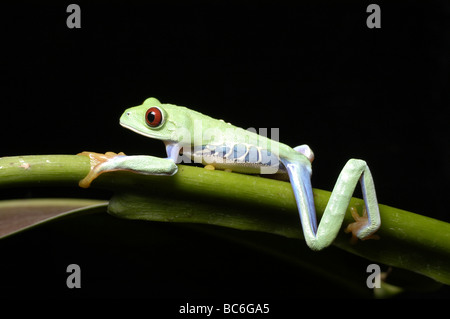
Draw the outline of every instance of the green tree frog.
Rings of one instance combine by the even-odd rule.
[[[292,148],[287,145],[258,134],[256,132],[236,127],[229,123],[215,119],[185,107],[160,103],[156,98],[148,98],[143,104],[127,109],[120,118],[120,125],[146,137],[162,140],[166,146],[167,159],[160,159],[153,157],[139,157],[127,159],[123,154],[110,153],[107,159],[103,159],[88,179],[85,186],[100,173],[106,171],[124,169],[146,174],[160,174],[171,175],[177,172],[176,163],[193,161],[211,167],[249,174],[275,174],[287,176],[292,186],[298,208],[302,228],[307,245],[314,250],[320,250],[330,245],[337,236],[356,185],[360,181],[366,209],[362,218],[354,211],[351,212],[356,222],[349,225],[348,230],[352,232],[354,237],[362,239],[370,238],[379,229],[381,222],[373,179],[366,161],[351,158],[346,164],[340,174],[319,224],[317,224],[311,181],[313,153],[309,146],[303,145]]]

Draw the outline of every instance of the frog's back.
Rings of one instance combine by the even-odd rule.
[[[193,136],[191,147],[189,152],[185,146],[183,150],[184,155],[191,157],[196,162],[200,161],[205,165],[209,164],[219,169],[229,169],[236,172],[255,174],[266,174],[285,173],[284,167],[280,161],[280,157],[298,154],[297,152],[287,145],[258,134],[251,130],[247,130],[233,125],[222,120],[215,119],[209,116],[182,106],[168,104],[164,106],[172,113],[179,117],[184,117],[183,122],[189,122],[190,131]]]

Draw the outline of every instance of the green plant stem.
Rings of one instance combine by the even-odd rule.
[[[115,216],[131,219],[212,224],[239,229],[268,232],[292,238],[302,238],[297,208],[293,193],[289,183],[260,177],[220,171],[210,171],[202,168],[180,165],[178,173],[171,177],[161,176],[147,176],[124,172],[105,173],[93,182],[92,186],[113,190],[115,194],[109,203],[109,212]],[[350,244],[350,236],[342,231],[333,244],[340,248],[373,261],[413,271],[425,275],[445,284],[450,284],[450,224],[430,218],[380,204],[382,225],[378,233],[380,239],[360,242],[355,245]],[[77,187],[79,181],[89,172],[90,166],[89,160],[86,156],[56,155],[6,157],[0,159],[0,187],[64,185]],[[314,188],[314,192],[317,214],[320,219],[331,192]],[[361,199],[353,198],[350,205],[359,208],[364,207]],[[342,227],[353,221],[348,211]]]

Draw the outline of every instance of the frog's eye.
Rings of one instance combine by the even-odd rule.
[[[155,128],[153,127],[157,127],[161,125],[163,121],[163,116],[162,112],[159,108],[155,107],[150,107],[146,112],[145,119],[148,126]]]

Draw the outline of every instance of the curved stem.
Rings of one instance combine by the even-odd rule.
[[[92,183],[92,187],[96,187],[114,190],[115,194],[109,204],[109,212],[119,217],[132,219],[213,224],[233,228],[267,232],[293,238],[302,238],[297,208],[292,189],[289,183],[260,177],[220,171],[211,171],[196,167],[180,165],[178,173],[173,176],[148,176],[125,172],[105,173]],[[353,221],[349,209],[345,218],[343,227],[334,243],[339,248],[374,261],[420,273],[443,283],[450,284],[450,224],[430,218],[384,205],[380,205],[382,225],[377,233],[381,239],[359,242],[355,245],[350,244],[350,236],[342,231],[346,225]],[[66,155],[41,155],[39,156],[21,156],[0,158],[0,187],[63,185],[78,187],[78,183],[90,170],[89,160],[86,156]],[[322,215],[331,193],[314,188],[314,196],[318,219]],[[350,206],[362,209],[364,205],[362,199],[352,198]]]

